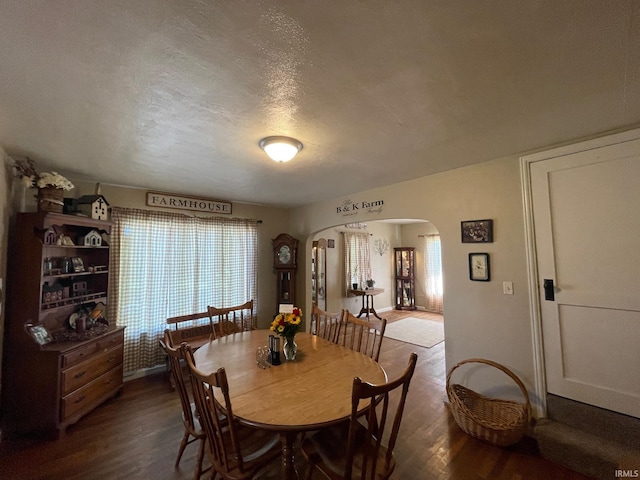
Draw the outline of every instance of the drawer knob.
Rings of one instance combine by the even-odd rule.
[[[86,397],[85,396],[81,396],[77,398],[74,402],[76,404],[83,402]]]
[[[83,371],[78,373],[75,375],[76,380],[77,379],[78,379],[82,377],[86,374],[86,371]]]

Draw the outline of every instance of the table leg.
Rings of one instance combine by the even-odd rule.
[[[373,299],[373,295],[366,295],[366,293],[363,297],[363,307],[359,316],[358,315],[358,319],[362,313],[366,313],[367,319],[372,313],[376,318],[381,319],[381,318],[377,313],[374,308]],[[366,307],[365,309],[364,303],[364,299],[366,296]]]
[[[357,318],[360,318],[365,312],[368,316],[368,312],[366,308],[365,307],[365,299],[366,295],[362,295],[362,306]]]
[[[282,446],[282,476],[283,480],[298,480],[298,475],[295,469],[295,457],[294,453],[297,436],[297,432],[284,432],[280,434]]]

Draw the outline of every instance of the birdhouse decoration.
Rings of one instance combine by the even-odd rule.
[[[108,220],[108,216],[109,204],[103,195],[99,194],[92,195],[84,195],[77,200],[77,205],[78,211],[94,219],[103,220]]]
[[[46,245],[55,245],[57,241],[58,237],[58,233],[56,232],[55,228],[51,227],[44,231],[43,238],[43,243]]]
[[[94,247],[102,245],[102,235],[96,230],[91,230],[85,235],[81,239],[81,244],[85,246],[89,246]]]

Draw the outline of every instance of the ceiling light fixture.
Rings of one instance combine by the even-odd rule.
[[[296,155],[303,147],[302,143],[293,138],[284,136],[270,136],[260,140],[259,145],[272,160],[279,162],[287,162],[294,158]]]

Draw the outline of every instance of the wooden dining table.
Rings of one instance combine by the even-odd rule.
[[[207,343],[194,352],[197,368],[207,374],[221,367],[225,368],[229,385],[229,392],[234,415],[240,424],[279,432],[282,446],[282,478],[288,480],[297,478],[294,462],[295,441],[299,433],[334,425],[347,420],[351,412],[351,395],[354,376],[374,384],[386,383],[387,376],[383,367],[367,356],[332,343],[309,333],[301,332],[294,337],[299,349],[294,361],[286,361],[281,353],[282,364],[261,369],[256,360],[256,349],[268,345],[269,330],[252,330],[225,336]],[[363,402],[360,406],[363,410],[368,405]]]

